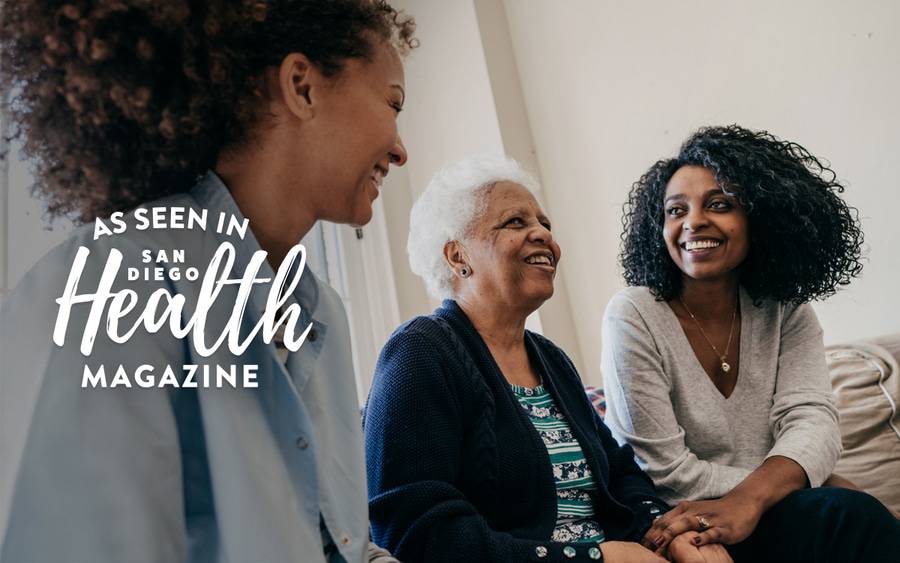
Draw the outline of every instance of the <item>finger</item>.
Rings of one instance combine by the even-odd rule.
[[[651,527],[648,531],[648,535],[650,531],[660,532],[668,526],[671,521],[684,513],[689,507],[689,503],[686,501],[681,503],[658,518],[651,524]]]
[[[692,539],[692,543],[698,547],[703,545],[720,543],[724,543],[724,529],[720,527],[713,527],[698,534]]]
[[[665,543],[667,543],[676,537],[688,531],[697,530],[702,530],[697,516],[690,514],[684,514],[674,519],[664,530],[659,533],[665,538]]]

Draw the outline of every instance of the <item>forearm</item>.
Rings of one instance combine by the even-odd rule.
[[[730,500],[739,499],[751,502],[763,513],[790,493],[808,486],[809,482],[806,473],[798,463],[788,458],[780,456],[775,456],[769,458],[748,476],[723,498]]]

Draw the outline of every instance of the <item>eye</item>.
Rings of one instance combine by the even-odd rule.
[[[731,209],[733,207],[730,201],[722,199],[717,199],[719,200],[714,200],[709,203],[708,207],[713,210],[720,210],[722,211]]]
[[[509,226],[514,224],[518,226],[524,225],[524,221],[519,217],[515,217],[508,219],[503,225],[504,227]]]
[[[665,215],[672,217],[678,217],[684,213],[684,207],[677,205],[673,205],[665,210]]]
[[[548,231],[552,231],[552,227],[550,223],[546,221],[542,222],[541,221],[541,225],[545,227]]]
[[[391,102],[390,104],[397,114],[398,114],[403,111],[403,108],[401,104],[396,102]]]

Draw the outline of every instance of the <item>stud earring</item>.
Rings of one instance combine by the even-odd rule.
[[[467,266],[466,268],[465,266],[461,268],[459,273],[461,277],[466,278],[470,275],[470,271]]]

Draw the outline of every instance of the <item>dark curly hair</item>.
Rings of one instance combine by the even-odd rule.
[[[376,40],[385,40],[402,54],[416,46],[414,21],[381,0],[3,0],[0,11],[0,90],[9,96],[6,110],[12,126],[10,137],[24,139],[24,154],[33,162],[36,181],[32,192],[46,200],[49,215],[89,221],[192,186],[199,174],[212,167],[221,151],[248,142],[260,122],[255,95],[258,79],[267,67],[278,65],[288,53],[303,52],[327,77],[337,75],[348,58],[370,59]]]
[[[757,304],[764,298],[797,304],[833,295],[839,286],[846,285],[863,269],[860,261],[863,238],[856,209],[849,206],[838,196],[845,190],[831,169],[797,143],[783,141],[765,131],[754,132],[736,125],[702,128],[686,140],[675,158],[657,161],[632,187],[624,211],[620,261],[628,285],[649,287],[658,300],[671,300],[681,292],[682,274],[670,257],[663,236],[665,190],[670,179],[679,168],[686,165],[698,165],[710,170],[723,190],[737,198],[746,211],[749,225],[749,252],[739,271],[740,283]]]

